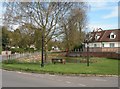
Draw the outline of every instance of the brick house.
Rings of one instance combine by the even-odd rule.
[[[97,29],[96,32],[94,29],[94,31],[90,33],[89,38],[89,51],[92,52],[118,52],[116,53],[120,52],[120,29],[107,30],[103,30],[100,28],[101,29]],[[87,47],[87,45],[85,42],[85,47]]]

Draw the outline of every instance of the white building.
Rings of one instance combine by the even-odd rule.
[[[91,32],[91,36],[89,40],[90,40],[89,45],[89,51],[92,52],[120,52],[120,29],[108,30],[103,30],[99,29],[101,30],[97,29],[99,30]],[[84,46],[87,47],[87,45]]]

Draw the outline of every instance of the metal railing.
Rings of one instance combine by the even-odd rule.
[[[33,58],[31,57],[36,56],[42,54],[39,52],[36,52],[32,53],[19,53],[8,55],[2,55],[2,60],[14,59],[23,58]]]

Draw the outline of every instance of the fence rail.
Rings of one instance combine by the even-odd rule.
[[[40,52],[35,52],[33,53],[19,53],[8,55],[2,55],[2,60],[14,59],[23,58],[30,58],[34,56],[40,55]]]

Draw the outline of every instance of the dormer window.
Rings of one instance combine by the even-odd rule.
[[[110,35],[112,36],[110,37],[114,39],[116,37],[114,35]]]
[[[110,35],[110,39],[115,39],[116,37],[115,33],[113,31]]]
[[[98,35],[96,35],[95,38],[97,40],[101,37]]]

